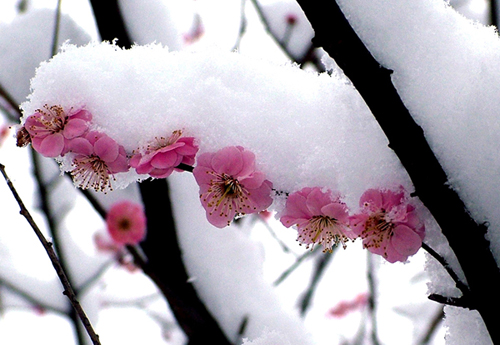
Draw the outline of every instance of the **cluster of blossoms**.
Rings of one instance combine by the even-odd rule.
[[[163,178],[169,176],[180,163],[193,164],[198,149],[192,137],[182,137],[182,130],[176,130],[167,138],[156,138],[144,148],[140,148],[128,155],[124,148],[106,134],[92,129],[91,125],[92,115],[89,111],[82,109],[65,111],[61,106],[45,106],[26,118],[24,125],[17,131],[17,146],[24,146],[31,142],[34,149],[45,157],[62,157],[70,154],[72,165],[70,173],[78,186],[83,189],[92,188],[97,191],[106,192],[113,189],[111,184],[115,174],[129,171],[132,167],[140,174],[147,174],[156,178]]]
[[[182,137],[182,130],[176,130],[170,136],[157,138],[128,154],[123,147],[107,135],[91,128],[92,113],[84,109],[64,111],[60,106],[45,106],[26,118],[24,125],[17,133],[19,147],[31,142],[34,149],[46,157],[59,157],[70,155],[72,166],[71,174],[76,184],[83,189],[91,188],[105,192],[111,189],[111,182],[115,174],[135,169],[138,174],[146,174],[154,178],[166,178],[174,171],[193,166],[196,158],[197,164],[192,171],[200,189],[200,201],[205,210],[208,221],[215,226],[221,228],[230,225],[235,218],[243,215],[264,212],[272,203],[273,185],[257,167],[254,154],[240,146],[230,146],[213,153],[203,153],[197,157],[198,147],[193,137]],[[398,192],[374,189],[367,190],[360,199],[360,212],[351,216],[346,205],[341,200],[340,194],[317,187],[307,187],[289,195],[279,221],[286,227],[296,226],[298,232],[298,241],[308,248],[318,244],[323,246],[325,252],[332,251],[333,246],[341,243],[344,248],[349,240],[361,238],[365,248],[374,253],[381,255],[390,262],[403,261],[418,251],[424,238],[425,228],[403,190]],[[139,219],[126,219],[121,224],[119,219],[107,222],[111,235],[118,244],[137,243],[142,237],[138,231],[120,231],[123,227],[138,223]],[[129,206],[122,204],[120,210]],[[129,237],[135,233],[137,238]],[[114,217],[111,210],[109,217]]]
[[[330,190],[324,191],[317,187],[313,188],[306,187],[288,197],[284,211],[280,219],[284,226],[288,227],[295,225],[298,231],[298,241],[308,246],[316,244],[322,244],[325,252],[331,251],[334,244],[342,243],[344,247],[347,240],[361,238],[363,243],[363,247],[375,254],[382,255],[388,262],[406,261],[408,257],[416,253],[421,246],[425,235],[425,226],[419,218],[413,205],[411,205],[403,190],[396,192],[389,190],[369,189],[360,197],[360,210],[357,214],[349,215],[347,208],[338,195],[334,195]]]

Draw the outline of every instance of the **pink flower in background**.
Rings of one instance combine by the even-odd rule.
[[[255,154],[239,146],[232,146],[221,149],[215,153],[206,153],[201,155],[193,172],[195,178],[200,188],[200,196],[201,202],[206,211],[208,221],[215,226],[221,228],[229,225],[235,216],[259,212],[264,210],[271,205],[272,201],[271,197],[272,183],[265,179],[265,175],[255,168]]]
[[[352,312],[356,310],[362,309],[368,302],[368,293],[361,293],[356,296],[353,300],[347,301],[343,301],[339,302],[336,306],[330,309],[326,315],[330,317],[341,318]]]
[[[343,247],[346,248],[346,242],[351,236],[348,226],[349,217],[346,205],[340,201],[338,197],[334,197],[330,191],[323,192],[320,188],[316,187],[312,188],[306,187],[299,191],[291,194],[287,199],[285,209],[281,215],[280,220],[285,227],[297,226],[298,232],[298,241],[306,245],[308,249],[310,245],[321,244],[324,248],[324,252],[331,251],[334,244],[342,243]]]
[[[92,117],[91,113],[83,109],[72,112],[66,113],[62,107],[56,105],[50,107],[45,104],[44,109],[38,109],[34,114],[29,116],[25,122],[24,127],[30,136],[32,145],[35,150],[44,156],[49,157],[55,157],[63,155],[67,152],[67,146],[69,141],[77,137],[84,135],[88,130]]]
[[[142,205],[127,201],[121,201],[112,205],[106,216],[106,221],[108,233],[116,244],[121,245],[125,245],[127,244],[134,245],[140,242],[145,237],[146,231],[146,219]]]
[[[143,152],[136,153],[130,160],[130,165],[136,169],[137,173],[142,174],[148,174],[153,177],[158,178],[164,178],[169,176],[179,164],[183,163],[189,165],[193,165],[195,161],[195,156],[198,151],[197,145],[195,145],[193,137],[181,137],[182,131],[178,130],[173,132],[171,136],[167,138],[155,138],[155,142],[148,145]]]
[[[363,246],[373,253],[381,255],[388,261],[392,263],[398,261],[406,261],[408,257],[416,253],[421,246],[425,235],[425,227],[416,214],[414,206],[408,203],[403,190],[399,192],[395,192],[388,190],[369,189],[361,196],[360,200],[361,212],[355,215],[350,218],[350,224],[352,229],[355,234],[362,238]]]
[[[76,138],[69,143],[69,149],[75,156],[73,159],[73,168],[70,172],[78,186],[83,189],[87,189],[91,187],[98,191],[106,192],[111,189],[111,179],[114,173],[125,172],[129,170],[129,165],[125,150],[122,146],[105,134],[95,131],[91,131],[83,137]]]
[[[117,244],[106,236],[100,233],[94,233],[94,242],[98,251],[100,252],[113,254],[117,263],[128,271],[132,273],[138,271],[138,267],[134,263],[133,259],[128,251],[124,249],[123,245],[119,245]]]

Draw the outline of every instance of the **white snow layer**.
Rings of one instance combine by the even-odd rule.
[[[184,128],[184,135],[198,138],[201,152],[214,151],[229,145],[240,145],[254,152],[261,169],[278,190],[292,192],[306,186],[318,186],[340,191],[351,206],[356,208],[360,195],[368,188],[404,185],[411,190],[408,177],[395,156],[387,146],[387,140],[355,90],[342,76],[306,72],[291,64],[282,66],[247,58],[236,53],[216,51],[194,53],[184,52],[169,52],[159,45],[137,46],[127,51],[106,43],[77,48],[69,45],[49,62],[42,64],[32,82],[33,92],[22,106],[25,117],[45,104],[58,104],[65,108],[85,106],[93,115],[96,128],[107,133],[130,152],[156,137],[168,135],[175,130]],[[117,176],[117,186],[125,185],[138,177],[130,173]]]

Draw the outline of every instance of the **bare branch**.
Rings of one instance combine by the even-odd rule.
[[[40,230],[29,212],[23,202],[9,177],[8,176],[5,170],[5,166],[0,163],[0,170],[7,184],[18,204],[20,208],[20,214],[24,216],[34,231],[36,235],[42,244],[49,257],[50,260],[64,288],[63,294],[67,296],[83,324],[94,345],[100,345],[99,337],[95,332],[86,314],[81,306],[67,277],[55,252],[52,247],[52,243],[47,240]]]

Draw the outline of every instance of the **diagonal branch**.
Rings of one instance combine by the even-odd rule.
[[[76,312],[82,322],[94,345],[100,345],[99,337],[95,332],[89,320],[79,302],[70,283],[52,246],[52,243],[47,240],[38,227],[13,185],[5,170],[5,166],[0,163],[0,170],[20,208],[20,212],[26,219],[32,228],[45,249],[54,268],[64,288],[63,294],[67,296]]]
[[[343,70],[346,75],[352,82],[363,98],[382,128],[390,142],[389,146],[393,149],[410,176],[415,187],[416,193],[435,218],[455,253],[466,276],[474,303],[484,320],[493,342],[500,344],[500,331],[497,313],[500,308],[500,299],[497,294],[500,287],[500,272],[490,249],[489,243],[484,236],[487,229],[485,225],[476,223],[470,216],[463,202],[451,188],[446,175],[426,140],[422,129],[417,125],[404,105],[391,81],[391,71],[383,67],[376,61],[352,28],[335,1],[326,2],[317,0],[297,0],[312,24],[316,34],[313,43],[324,48]]]

